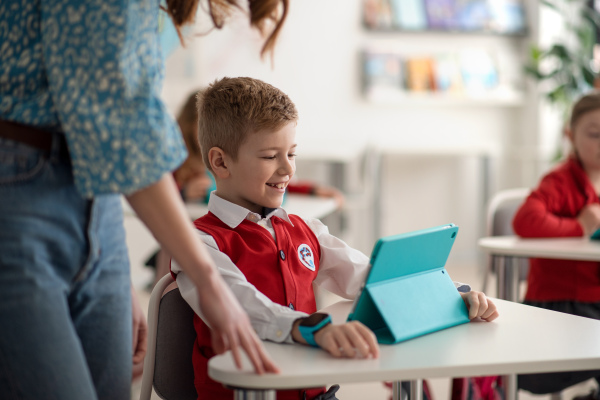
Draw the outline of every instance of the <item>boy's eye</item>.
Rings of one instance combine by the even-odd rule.
[[[270,160],[274,160],[276,157],[274,154],[273,156],[269,156],[261,157],[264,159]]]
[[[294,153],[292,153],[287,155],[289,156],[287,157],[291,158],[295,158],[297,155]]]

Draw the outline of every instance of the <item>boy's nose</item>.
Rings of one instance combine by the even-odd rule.
[[[293,175],[295,171],[295,164],[293,160],[289,160],[287,159],[282,162],[282,163],[279,170],[280,174],[285,175]]]

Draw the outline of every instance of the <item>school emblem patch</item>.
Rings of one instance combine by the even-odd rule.
[[[316,270],[313,253],[310,247],[306,244],[301,244],[298,248],[298,255],[299,259],[303,265],[309,269],[309,270],[314,271]]]

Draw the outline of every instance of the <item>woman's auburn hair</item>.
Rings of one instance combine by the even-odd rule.
[[[265,35],[269,20],[275,24],[274,28],[266,39],[261,51],[261,55],[273,50],[278,35],[287,16],[289,0],[248,0],[250,15],[250,25],[258,29],[261,34]],[[168,13],[173,22],[182,43],[184,42],[180,29],[184,25],[193,23],[199,4],[201,0],[166,0],[166,8],[160,7]],[[208,4],[208,11],[215,27],[218,29],[222,28],[226,19],[235,8],[241,8],[236,0],[207,0]],[[283,5],[281,11],[279,9],[279,4]]]

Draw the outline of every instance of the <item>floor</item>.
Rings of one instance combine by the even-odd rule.
[[[125,224],[132,268],[132,280],[142,306],[146,311],[150,294],[147,289],[148,285],[153,279],[153,271],[143,266],[145,259],[150,256],[157,247],[156,242],[152,236],[141,224],[136,218],[126,218]],[[390,398],[391,391],[379,382],[369,383],[344,384],[338,392],[337,397],[344,400],[375,400],[379,399],[386,400]],[[450,261],[446,267],[453,280],[470,284],[476,290],[481,290],[482,282],[482,262]],[[450,400],[450,378],[429,379],[428,381],[434,400]],[[571,400],[574,396],[587,393],[596,386],[590,381],[571,388],[562,393],[562,400]],[[519,400],[550,400],[550,396],[535,396],[523,391],[519,391]],[[335,296],[321,293],[319,303],[320,307],[336,301]],[[132,383],[132,399],[139,399],[140,393],[141,379]],[[491,278],[487,295],[494,297],[495,293],[494,286],[495,282]],[[153,392],[152,399],[160,399]]]

